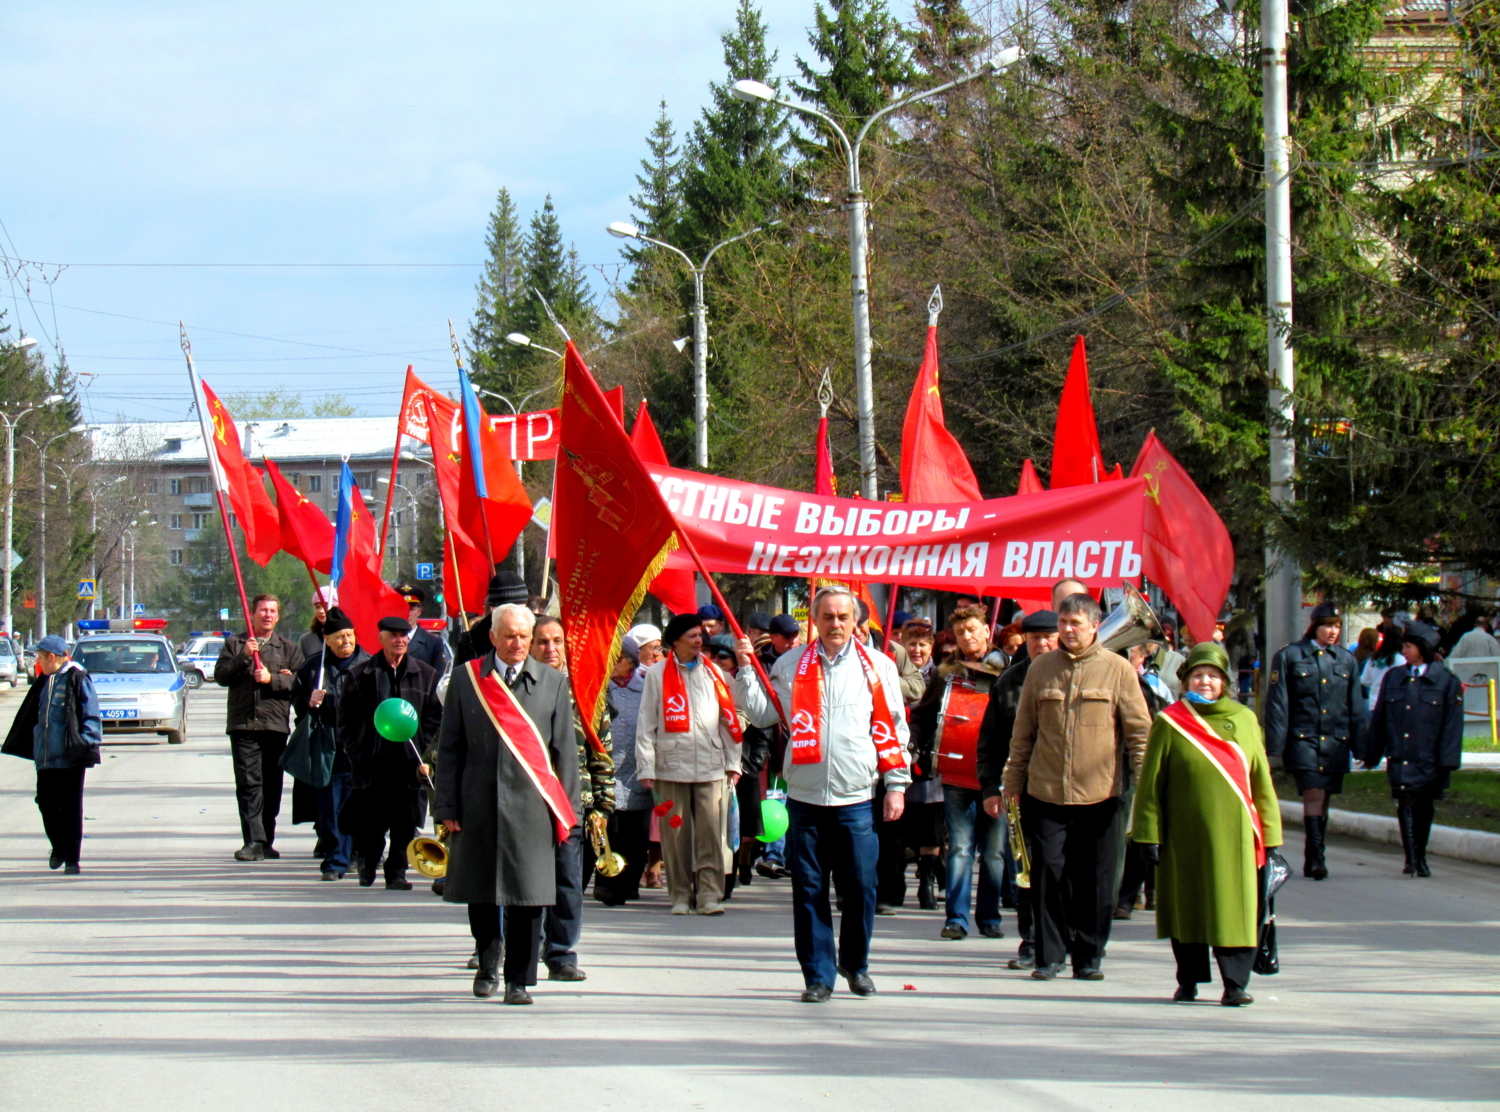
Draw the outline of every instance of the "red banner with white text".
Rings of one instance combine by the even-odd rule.
[[[1091,587],[1118,586],[1122,579],[1140,582],[1144,481],[1134,479],[976,502],[943,504],[884,503],[816,495],[761,486],[648,464],[647,470],[711,571],[888,582],[945,590],[976,589],[996,596],[1013,587],[1050,587],[1058,578],[1078,578]],[[679,551],[670,558],[668,567],[691,567],[691,560]]]

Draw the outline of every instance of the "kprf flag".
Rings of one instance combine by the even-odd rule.
[[[690,571],[668,569],[661,572],[650,585],[649,591],[675,614],[697,611],[697,600],[694,573]],[[664,446],[649,414],[646,400],[642,398],[631,434],[631,442],[639,459],[648,464],[667,465],[668,459]]]
[[[556,462],[553,528],[570,678],[580,717],[591,744],[600,749],[595,728],[605,710],[606,687],[623,638],[651,584],[678,543],[674,519],[593,376],[570,340],[565,350],[560,449]]]
[[[1210,640],[1233,579],[1235,560],[1230,534],[1218,514],[1184,469],[1152,432],[1147,436],[1130,475],[1145,480],[1142,552],[1144,574],[1167,593],[1196,641]]]
[[[1061,396],[1055,429],[1052,463],[1049,485],[1052,490],[1104,481],[1123,476],[1110,474],[1103,461],[1092,400],[1084,337],[1080,335],[1076,339],[1067,376]]]
[[[280,525],[277,511],[266,491],[260,471],[245,460],[235,422],[227,409],[205,382],[201,382],[212,432],[208,461],[216,488],[225,491],[245,539],[246,555],[262,567],[281,549]]]
[[[939,381],[937,327],[933,323],[928,329],[923,361],[910,397],[903,428],[901,469],[903,498],[910,502],[967,502],[980,500],[981,496],[977,480],[962,447],[946,428]]]
[[[282,549],[309,567],[326,574],[330,573],[332,565],[335,529],[324,512],[286,479],[274,462],[268,459],[264,461],[275,492]]]
[[[379,651],[378,621],[384,617],[405,617],[409,611],[407,601],[383,581],[379,573],[379,559],[375,552],[375,526],[373,517],[365,504],[346,461],[341,470],[330,579],[338,591],[339,605],[352,621],[359,644],[371,653]]]

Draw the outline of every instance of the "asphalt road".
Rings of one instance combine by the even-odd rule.
[[[820,1008],[798,1004],[786,882],[761,881],[736,893],[723,919],[671,917],[660,892],[624,910],[589,903],[581,952],[586,983],[541,985],[534,1008],[510,1008],[471,997],[465,917],[421,888],[407,894],[318,882],[309,827],[287,830],[282,861],[241,865],[230,858],[239,841],[219,691],[192,694],[188,745],[113,744],[88,782],[82,877],[49,873],[28,763],[0,760],[0,1108],[67,1110],[286,1109],[704,1109],[1075,1108],[1392,1109],[1497,1104],[1500,1092],[1500,870],[1439,860],[1433,880],[1404,880],[1390,850],[1350,841],[1333,845],[1328,882],[1291,881],[1280,899],[1283,973],[1254,981],[1255,1006],[1171,1005],[1171,955],[1145,912],[1117,927],[1101,983],[1039,983],[1002,968],[1016,940],[940,941],[941,916],[912,910],[878,922],[871,970],[880,994],[864,1001],[842,991]],[[0,694],[0,727],[6,727],[22,692]]]

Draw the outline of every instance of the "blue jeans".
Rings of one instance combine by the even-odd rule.
[[[318,790],[318,812],[315,828],[322,844],[334,846],[332,852],[326,855],[322,862],[322,870],[343,873],[349,869],[352,852],[352,837],[339,829],[337,815],[351,792],[351,779],[349,773],[334,773],[328,786]]]
[[[833,987],[840,968],[849,975],[867,972],[870,941],[873,934],[878,847],[871,801],[843,806],[820,806],[789,799],[787,803],[790,823],[786,842],[792,883],[795,949],[807,985],[818,983]],[[843,903],[836,955],[829,895],[830,874],[835,878]]]
[[[783,837],[765,845],[762,856],[764,860],[768,863],[785,867],[786,863],[785,858],[787,839]]]
[[[980,927],[998,926],[1000,922],[1000,898],[1003,885],[1006,831],[1004,823],[990,818],[983,808],[980,793],[974,790],[944,786],[945,819],[949,844],[945,901],[946,924],[968,931],[971,884],[976,841],[981,855],[975,919]]]

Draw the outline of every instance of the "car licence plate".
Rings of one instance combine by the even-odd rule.
[[[102,719],[108,720],[135,719],[139,717],[139,711],[136,709],[104,709],[100,711]]]

